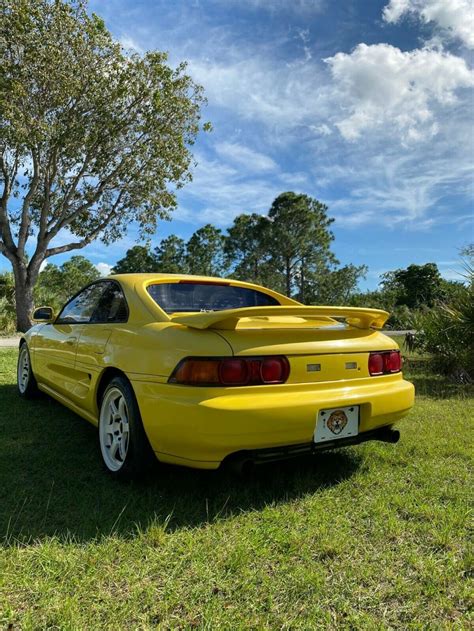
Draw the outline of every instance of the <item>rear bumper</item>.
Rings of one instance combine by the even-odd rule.
[[[199,388],[144,381],[132,380],[148,438],[159,459],[165,462],[200,468],[216,469],[226,457],[237,452],[307,445],[311,446],[318,411],[322,409],[356,405],[360,406],[359,436],[393,424],[409,412],[414,403],[414,387],[399,374],[366,379],[326,383],[273,386],[256,386],[245,388]],[[325,448],[332,446],[326,443]]]
[[[385,426],[360,434],[356,436],[317,444],[313,442],[304,444],[279,447],[255,450],[246,450],[234,453],[227,457],[226,460],[231,467],[239,472],[243,472],[247,464],[257,465],[302,456],[313,455],[320,451],[356,445],[373,440],[392,443],[397,443],[401,435],[397,430],[393,430],[390,426]]]

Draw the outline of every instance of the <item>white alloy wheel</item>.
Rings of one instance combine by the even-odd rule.
[[[117,387],[112,387],[107,390],[101,405],[99,425],[99,433],[100,445],[103,459],[108,469],[113,472],[119,471],[124,464],[126,459],[129,445],[130,434],[129,421],[129,413],[125,397],[121,390]]]
[[[29,384],[31,368],[30,363],[29,353],[26,344],[23,344],[20,350],[17,368],[17,378],[18,388],[21,395],[25,394]]]

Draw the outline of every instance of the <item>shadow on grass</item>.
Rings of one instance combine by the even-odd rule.
[[[0,538],[5,545],[13,545],[55,535],[61,540],[71,539],[84,542],[114,533],[125,538],[133,537],[152,523],[166,525],[167,531],[197,526],[316,492],[320,489],[334,485],[351,476],[359,465],[361,456],[353,449],[320,454],[315,458],[305,458],[260,466],[251,479],[241,479],[226,471],[208,472],[161,465],[147,482],[126,484],[113,481],[101,467],[96,429],[48,397],[42,397],[31,403],[18,398],[14,385],[0,386]]]

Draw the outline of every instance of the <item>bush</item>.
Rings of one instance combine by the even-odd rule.
[[[0,296],[0,336],[4,336],[13,335],[16,333],[16,315],[14,307],[8,300],[7,298]]]
[[[452,375],[463,381],[469,381],[474,379],[474,272],[473,266],[466,266],[466,278],[467,282],[452,298],[450,304],[441,303],[426,313],[418,313],[412,320],[413,328],[417,329],[416,342],[417,348],[433,354],[433,360],[437,368],[443,373]]]

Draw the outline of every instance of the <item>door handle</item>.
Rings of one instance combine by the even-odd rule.
[[[65,343],[69,345],[74,345],[77,340],[77,337],[71,337],[66,339]]]

